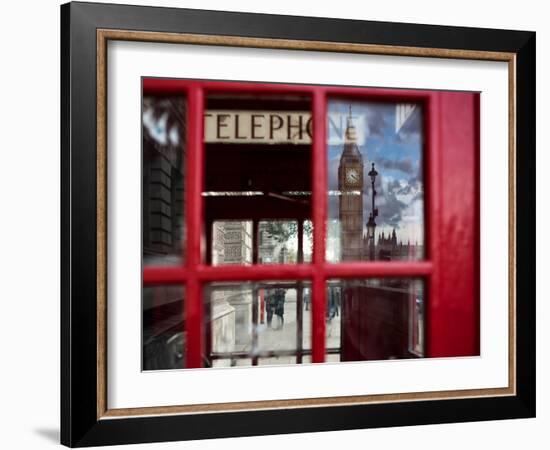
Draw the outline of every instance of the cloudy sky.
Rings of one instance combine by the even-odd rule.
[[[363,215],[365,224],[371,211],[371,188],[370,179],[367,175],[373,161],[378,174],[375,186],[377,192],[376,205],[380,211],[376,220],[377,226],[377,237],[380,232],[391,233],[392,229],[396,229],[398,240],[405,242],[424,244],[423,230],[424,192],[422,170],[422,112],[418,106],[403,128],[396,134],[396,103],[353,102],[336,100],[329,103],[329,116],[348,115],[350,104],[359,139],[359,149],[363,157],[364,169]],[[328,148],[329,168],[329,190],[338,190],[338,167],[343,145],[337,142],[338,127],[329,126],[329,144]],[[329,218],[338,219],[338,197],[332,196],[329,201]]]

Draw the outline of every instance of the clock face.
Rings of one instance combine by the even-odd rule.
[[[346,170],[346,183],[355,185],[360,183],[360,175],[358,170],[353,168],[351,168]]]

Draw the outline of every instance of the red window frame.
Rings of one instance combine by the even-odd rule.
[[[143,78],[143,95],[184,94],[187,102],[186,253],[182,266],[143,267],[143,285],[176,284],[185,285],[186,368],[202,368],[203,330],[203,303],[202,288],[205,283],[216,281],[310,280],[312,288],[312,363],[322,363],[325,359],[325,333],[326,281],[335,278],[421,277],[427,281],[427,294],[425,298],[425,357],[472,356],[479,353],[479,94],[416,90],[209,81]],[[211,266],[204,265],[203,230],[204,202],[202,195],[204,180],[204,112],[206,94],[222,91],[226,93],[267,94],[299,94],[311,97],[313,124],[312,149],[312,197],[313,253],[311,263],[286,265]],[[327,212],[327,167],[326,134],[327,102],[330,97],[398,102],[421,103],[424,111],[424,163],[426,259],[422,261],[399,262],[393,261],[329,263],[325,261],[325,243]]]

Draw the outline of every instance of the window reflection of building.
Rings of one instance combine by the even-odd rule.
[[[259,244],[258,253],[258,262],[264,264],[274,263],[281,264],[296,262],[291,259],[291,254],[288,248],[289,241],[284,234],[292,226],[297,227],[296,223],[279,221],[260,221],[258,228],[258,240]],[[282,233],[276,233],[279,229]]]
[[[245,347],[249,343],[252,330],[252,290],[248,288],[226,290],[218,289],[212,290],[210,297],[211,306],[210,315],[212,343],[211,351],[219,353],[232,352]],[[252,221],[217,221],[213,223],[212,261],[213,265],[244,265],[252,263]]]
[[[386,236],[384,230],[379,234],[376,243],[376,259],[389,261],[392,260],[401,261],[422,259],[424,255],[424,246],[417,243],[404,242],[398,239],[396,230],[393,228],[391,235]],[[367,244],[365,241],[365,247]]]
[[[143,350],[143,370],[161,370],[182,368],[184,364],[184,347],[185,337],[183,331],[184,290],[179,286],[157,286],[143,289],[142,307],[143,311]]]
[[[213,223],[212,262],[213,265],[239,264],[252,264],[252,222],[248,221],[217,221]]]
[[[163,265],[180,263],[185,250],[184,227],[185,129],[185,101],[183,97],[167,97],[145,96],[143,100],[142,123],[142,253],[144,265]],[[143,370],[163,370],[183,367],[184,363],[184,312],[184,290],[177,286],[158,286],[143,289],[142,303],[143,339]]]
[[[169,98],[145,97],[143,103],[143,182],[142,186],[143,206],[143,252],[144,264],[165,264],[179,261],[184,250],[183,228],[184,202],[184,170],[183,163],[185,156],[184,142],[185,106],[184,99],[180,97]]]
[[[270,263],[274,262],[275,251],[277,244],[275,237],[268,232],[267,228],[267,224],[264,222],[259,225],[259,262],[266,263]]]

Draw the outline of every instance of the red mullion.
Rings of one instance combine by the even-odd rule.
[[[204,265],[197,268],[197,276],[202,281],[250,281],[273,280],[303,280],[310,279],[313,275],[315,271],[311,264],[270,265],[256,265],[244,266],[240,265],[226,266],[208,266]]]
[[[173,266],[148,266],[143,268],[143,286],[150,286],[172,284],[181,284],[186,282],[188,277],[188,272],[185,267]]]
[[[428,281],[427,298],[425,310],[425,336],[426,348],[425,352],[427,357],[434,356],[434,349],[437,344],[435,338],[438,334],[437,312],[441,303],[445,301],[440,283],[440,223],[439,219],[441,212],[440,192],[444,188],[441,176],[440,161],[441,146],[440,125],[440,95],[432,92],[425,104],[424,134],[427,138],[424,152],[426,177],[427,181],[426,218],[426,233],[428,245],[428,252],[427,256],[433,265],[434,269]]]
[[[384,102],[425,102],[431,95],[429,91],[397,89],[371,88],[345,87],[327,87],[325,90],[327,97],[346,97],[351,99],[370,100],[374,100]]]
[[[143,94],[157,95],[178,94],[184,93],[188,94],[189,90],[200,87],[200,83],[199,81],[184,79],[154,78],[144,78],[142,82]]]
[[[416,262],[344,262],[336,264],[326,264],[324,271],[327,279],[338,278],[367,278],[390,277],[424,277],[429,276],[433,273],[434,267],[432,261],[420,261]]]
[[[187,206],[187,253],[186,257],[187,275],[185,311],[185,327],[187,343],[186,350],[186,368],[197,368],[202,367],[203,332],[203,314],[201,284],[197,274],[197,268],[202,262],[201,246],[202,232],[203,202],[202,194],[204,165],[203,132],[204,92],[201,86],[195,83],[189,83],[181,86],[186,86],[188,107],[187,122],[187,190],[186,194]]]
[[[190,79],[143,78],[143,94],[170,94],[177,93],[201,86],[204,91],[258,94],[264,93],[275,94],[286,94],[291,93],[309,95],[316,91],[323,90],[327,96],[332,96],[336,97],[343,96],[363,99],[368,98],[375,100],[394,102],[398,101],[407,102],[418,102],[426,100],[430,95],[430,91],[355,87],[349,87],[317,86],[294,84],[248,82],[214,81]]]
[[[314,270],[312,280],[312,363],[321,363],[325,361],[325,311],[326,307],[325,244],[327,209],[327,172],[326,135],[327,109],[327,98],[325,88],[315,87],[313,93],[312,112],[313,122],[312,157],[312,209],[313,233],[313,248],[312,265]]]
[[[201,84],[205,90],[209,93],[221,92],[226,93],[259,94],[293,94],[311,96],[313,92],[317,89],[315,86],[295,84],[267,83],[246,82],[202,81]]]
[[[315,88],[307,85],[272,83],[241,82],[221,81],[216,81],[184,79],[143,78],[143,90],[145,94],[170,94],[177,93],[194,88],[201,87],[205,93],[212,92],[255,94],[286,94],[291,93],[305,95],[310,95]]]

